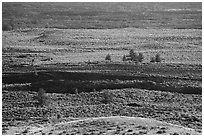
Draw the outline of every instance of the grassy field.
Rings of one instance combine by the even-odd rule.
[[[121,63],[123,55],[127,55],[130,49],[134,49],[136,53],[137,52],[143,53],[145,57],[143,62],[149,62],[151,57],[158,53],[159,53],[166,63],[174,63],[197,64],[201,64],[202,46],[201,30],[191,29],[144,29],[127,28],[125,29],[107,29],[103,30],[91,29],[72,29],[68,30],[50,29],[30,29],[22,31],[12,32],[3,32],[3,54],[5,61],[12,61],[19,64],[21,60],[24,63],[30,63],[31,58],[35,58],[36,65],[47,63],[72,63],[87,62],[104,61],[107,54],[111,54],[112,61],[116,62],[120,61]],[[26,56],[22,57],[20,56],[21,54]],[[46,59],[48,61],[41,61]],[[8,55],[10,59],[7,58]]]

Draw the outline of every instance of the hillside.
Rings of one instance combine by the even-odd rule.
[[[2,8],[2,102],[2,134],[7,135],[119,135],[142,135],[146,134],[179,135],[196,135],[202,133],[202,2],[169,3],[67,3],[54,3],[50,2],[42,3],[37,2],[21,3],[14,2],[8,3],[3,1]]]
[[[136,117],[117,116],[113,116],[111,117],[98,117],[83,119],[75,120],[67,122],[61,122],[57,124],[49,124],[45,126],[41,126],[41,127],[30,125],[26,127],[24,126],[17,128],[13,128],[8,131],[8,134],[25,135],[76,135],[74,134],[83,135],[116,135],[114,134],[123,135],[200,135],[200,133],[196,132],[196,130],[163,122],[151,119]]]

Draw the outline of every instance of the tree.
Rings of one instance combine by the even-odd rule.
[[[155,59],[156,62],[161,62],[161,59],[160,54],[156,54]]]
[[[156,62],[156,61],[155,57],[151,57],[150,60],[150,62]]]
[[[122,61],[127,61],[126,55],[124,55],[122,59]]]
[[[105,60],[111,60],[111,58],[110,54],[107,54],[105,58]]]
[[[135,57],[136,55],[136,54],[132,48],[129,52],[129,55],[132,61]]]
[[[138,61],[141,62],[143,61],[144,57],[142,53],[139,53],[138,57]]]
[[[138,63],[138,57],[136,53],[135,53],[133,49],[132,48],[129,52],[129,54],[130,60],[136,62],[134,63]]]

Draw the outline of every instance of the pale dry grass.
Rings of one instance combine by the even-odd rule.
[[[112,61],[122,61],[123,54],[128,54],[129,50],[133,49],[137,52],[142,52],[145,57],[144,62],[149,62],[151,56],[155,56],[158,52],[166,63],[182,63],[201,64],[202,60],[202,47],[201,30],[191,29],[146,29],[126,28],[124,29],[102,29],[104,30],[92,29],[87,30],[85,29],[66,29],[62,30],[58,29],[35,29],[31,30],[27,33],[19,31],[15,32],[3,32],[3,46],[3,55],[8,52],[14,51],[13,55],[26,52],[30,53],[35,52],[37,55],[38,64],[61,63],[70,62],[74,63],[78,62],[93,61],[101,61],[105,60],[105,55],[110,54],[112,58]],[[54,60],[46,62],[41,60],[41,56],[54,58],[52,59]],[[42,38],[42,33],[44,35]]]

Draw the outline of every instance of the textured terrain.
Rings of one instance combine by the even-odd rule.
[[[11,127],[7,134],[28,135],[34,135],[32,134],[39,135],[156,135],[154,134],[163,135],[199,135],[200,133],[195,131],[194,129],[187,128],[158,121],[151,119],[135,117],[117,116],[113,116],[115,117],[104,117],[90,118],[70,121],[68,122],[63,122],[55,124],[52,124],[41,126],[34,125],[24,126],[16,128],[12,128]]]
[[[9,135],[83,135],[89,134],[100,135],[113,135],[117,134],[124,135],[161,134],[176,135],[201,134],[202,130],[202,11],[202,3],[8,3],[4,2],[2,8],[2,99],[2,134]],[[142,62],[137,63],[129,61],[122,61],[123,55],[128,55],[132,48],[137,54],[142,53],[144,57]],[[161,62],[153,63],[149,60],[157,54],[161,55]],[[111,61],[105,60],[106,54],[110,55]],[[40,91],[45,93],[40,95]]]
[[[6,135],[12,132],[6,130],[9,130],[13,127],[20,126],[24,126],[24,128],[32,124],[37,125],[41,127],[48,126],[59,123],[59,122],[82,119],[89,117],[100,117],[121,116],[140,117],[154,119],[190,128],[195,129],[197,133],[201,132],[202,122],[202,107],[201,102],[202,98],[201,95],[186,94],[175,93],[156,91],[152,91],[137,89],[124,89],[122,90],[110,90],[99,92],[92,93],[68,94],[64,94],[48,93],[47,105],[43,107],[39,107],[34,97],[37,93],[29,92],[19,92],[21,91],[13,92],[3,92],[3,130]],[[111,96],[111,99],[107,100],[105,95]],[[83,134],[81,132],[76,134]]]

